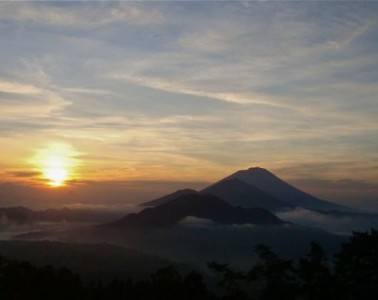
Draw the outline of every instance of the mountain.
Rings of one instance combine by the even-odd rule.
[[[192,189],[183,189],[164,196],[157,199],[152,200],[147,202],[142,203],[141,206],[159,206],[159,205],[167,203],[178,198],[183,195],[185,195],[194,194],[198,192]]]
[[[234,206],[241,206],[247,208],[258,207],[273,211],[281,211],[298,207],[321,212],[341,211],[348,212],[353,212],[350,208],[335,204],[331,202],[320,199],[300,190],[284,181],[265,169],[256,167],[245,170],[240,170],[208,187],[201,191],[201,193],[214,195],[224,200]],[[146,206],[156,206],[170,202],[184,195],[196,194],[196,191],[191,189],[184,189],[151,201],[146,202],[141,205]]]
[[[291,204],[285,202],[277,199],[269,194],[252,185],[248,184],[243,181],[236,178],[232,178],[228,179],[222,180],[208,187],[201,191],[201,193],[214,195],[224,200],[230,204],[234,206],[239,206],[247,208],[258,207],[266,209],[271,211],[278,210],[283,210],[289,208],[294,208]]]
[[[224,179],[238,179],[250,185],[252,185],[265,192],[268,193],[277,199],[288,203],[293,206],[300,207],[312,210],[326,211],[337,210],[345,211],[350,209],[346,207],[323,200],[317,198],[309,194],[304,192],[280,179],[272,173],[265,169],[257,167],[244,170],[240,170]]]
[[[119,220],[108,225],[115,227],[152,227],[156,228],[161,227],[170,227],[178,224],[187,217],[192,217],[210,220],[216,223],[223,224],[262,224],[266,225],[275,224],[281,224],[285,223],[268,211],[261,208],[244,208],[232,206],[225,201],[215,196],[211,195],[201,194],[197,192],[180,196],[173,201],[168,202],[152,208],[147,208],[140,212],[127,215]]]

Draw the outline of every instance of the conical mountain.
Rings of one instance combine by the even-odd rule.
[[[214,195],[224,200],[230,204],[234,206],[239,206],[248,208],[257,207],[263,208],[271,211],[287,209],[288,208],[293,208],[290,204],[280,200],[265,192],[260,189],[245,182],[237,178],[229,178],[220,181],[208,187],[201,191],[201,193]]]
[[[263,191],[284,202],[288,203],[293,206],[314,210],[326,211],[339,210],[348,210],[348,208],[328,201],[323,200],[306,193],[284,181],[272,173],[265,169],[257,167],[238,171],[227,178],[228,179],[238,179]]]

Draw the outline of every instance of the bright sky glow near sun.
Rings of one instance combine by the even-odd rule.
[[[199,184],[215,180],[236,170],[253,166],[264,167],[304,189],[325,198],[375,204],[378,198],[378,2],[283,1],[239,2],[232,1],[160,2],[52,2],[0,2],[0,33],[1,37],[0,72],[0,191],[12,185],[58,187],[60,191],[78,183],[117,183],[117,189],[124,182],[182,182]]]
[[[72,147],[66,144],[52,143],[46,147],[38,150],[32,161],[36,168],[41,174],[43,179],[47,180],[48,185],[55,187],[60,187],[65,185],[66,181],[74,179],[74,169],[77,165],[77,159],[75,159],[75,152]]]

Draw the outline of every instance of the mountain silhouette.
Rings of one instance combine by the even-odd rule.
[[[159,205],[167,203],[178,198],[183,195],[185,195],[194,194],[198,192],[192,189],[180,189],[182,190],[177,190],[177,191],[159,198],[146,202],[142,203],[141,206],[159,206]]]
[[[267,225],[272,224],[281,224],[285,223],[268,211],[261,208],[244,208],[232,206],[225,201],[215,196],[197,193],[191,193],[179,197],[173,201],[151,208],[147,208],[138,213],[130,214],[106,226],[125,227],[167,227],[174,226],[187,217],[193,217],[207,219],[220,224],[262,224]]]
[[[256,167],[245,170],[238,171],[226,178],[224,180],[233,179],[238,179],[263,191],[284,202],[288,203],[293,206],[300,207],[312,210],[326,211],[337,210],[345,211],[349,208],[332,203],[315,197],[298,189],[282,180],[266,169]]]
[[[255,167],[244,170],[240,170],[226,177],[204,189],[200,193],[215,195],[234,206],[241,206],[246,208],[259,207],[273,211],[285,210],[299,207],[320,212],[353,212],[350,208],[317,198],[289,184],[267,170],[259,167]],[[182,195],[193,194],[197,191],[190,189],[183,189],[157,199],[143,203],[142,206],[155,206],[167,203],[177,199]]]
[[[258,207],[263,208],[269,210],[281,210],[289,208],[293,208],[293,205],[283,201],[279,200],[267,193],[252,185],[248,184],[243,181],[236,178],[232,178],[228,179],[222,180],[208,187],[201,191],[201,193],[210,194],[214,195],[224,200],[230,204],[234,206],[239,206],[247,208]]]

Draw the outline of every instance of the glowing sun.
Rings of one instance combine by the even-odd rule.
[[[48,181],[48,185],[52,187],[57,187],[64,186],[68,180],[73,179],[74,169],[77,164],[77,160],[75,158],[75,152],[71,146],[66,144],[62,144],[51,144],[46,147],[39,150],[34,160],[44,179]]]
[[[64,158],[62,157],[56,157],[52,156],[46,161],[46,165],[44,166],[43,173],[44,177],[49,180],[49,184],[52,186],[59,187],[57,186],[62,186],[69,176],[69,172],[67,168],[64,164]]]

